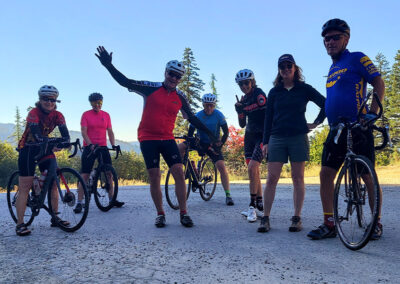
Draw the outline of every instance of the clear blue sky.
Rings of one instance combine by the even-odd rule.
[[[258,84],[267,94],[277,73],[277,58],[284,53],[292,53],[298,65],[303,69],[306,80],[325,96],[325,77],[331,62],[323,46],[320,34],[322,24],[330,18],[338,17],[346,20],[351,28],[351,38],[348,47],[351,51],[361,51],[373,58],[381,51],[392,65],[396,53],[400,46],[399,1],[272,1],[208,1],[41,1],[3,1],[0,13],[0,32],[2,39],[0,45],[0,70],[1,86],[0,123],[14,123],[16,105],[20,108],[21,114],[26,117],[26,108],[36,103],[38,87],[49,83],[59,88],[61,101],[59,108],[66,118],[69,129],[80,130],[80,115],[91,107],[86,99],[91,92],[101,92],[105,97],[103,109],[110,113],[116,138],[128,141],[137,140],[137,129],[141,116],[144,99],[118,85],[100,64],[94,55],[97,45],[103,45],[114,54],[114,65],[129,78],[153,81],[162,81],[166,62],[172,59],[181,59],[185,47],[192,47],[199,69],[200,76],[206,84],[206,92],[210,92],[209,85],[211,73],[216,74],[221,110],[227,118],[229,124],[238,125],[234,110],[235,94],[242,95],[234,80],[235,73],[240,69],[247,68],[254,70]],[[317,110],[310,102],[307,117],[310,121],[316,116]]]

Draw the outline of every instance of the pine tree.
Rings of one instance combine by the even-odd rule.
[[[388,120],[387,117],[389,113],[390,105],[389,99],[390,95],[389,88],[390,90],[390,76],[391,70],[388,62],[385,57],[382,53],[378,53],[375,58],[375,64],[377,68],[380,73],[385,84],[385,95],[383,103],[383,119],[379,120],[377,123],[378,126],[384,126],[388,124]],[[382,165],[386,165],[390,163],[390,157],[393,151],[391,148],[387,147],[380,151],[376,152],[376,158],[377,164]],[[382,141],[381,135],[377,133],[376,140],[375,144],[380,144]]]
[[[395,152],[397,156],[392,158],[398,158],[399,154],[400,140],[400,103],[399,105],[400,99],[400,50],[398,50],[395,57],[395,61],[392,67],[389,80],[389,84],[387,90],[388,103],[389,107],[387,111],[387,117],[389,121],[390,127],[390,132]]]
[[[10,136],[14,138],[14,141],[17,145],[23,134],[23,124],[22,124],[20,112],[18,107],[16,107],[15,121],[14,132],[14,133]]]
[[[210,87],[212,92],[217,98],[217,109],[219,109],[220,108],[218,104],[219,100],[218,97],[219,95],[216,88],[216,83],[215,83],[217,80],[214,73],[211,74],[211,78]]]
[[[200,70],[197,66],[196,61],[194,57],[193,52],[190,48],[185,48],[183,56],[183,63],[185,67],[186,71],[179,84],[178,89],[182,91],[186,95],[188,100],[191,107],[194,111],[198,110],[201,103],[201,92],[204,91],[204,87],[205,83],[199,78],[198,70]],[[188,126],[188,122],[183,120],[181,114],[179,114],[175,123],[175,127],[174,131],[175,135],[183,135],[187,133]]]

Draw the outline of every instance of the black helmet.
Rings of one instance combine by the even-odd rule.
[[[343,20],[337,18],[327,21],[323,26],[321,35],[324,37],[326,33],[330,30],[336,30],[345,33],[350,36],[350,28],[347,23]]]
[[[89,95],[89,101],[91,102],[99,100],[103,100],[103,96],[99,93],[93,93]]]

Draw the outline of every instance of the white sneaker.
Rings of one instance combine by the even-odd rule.
[[[250,206],[248,212],[247,220],[250,222],[255,222],[257,219],[256,211],[254,207]]]
[[[245,210],[241,212],[241,215],[245,216],[246,217],[247,217],[249,212],[247,211],[249,210]]]
[[[255,209],[257,217],[260,218],[264,216],[264,212],[259,210],[257,208]]]

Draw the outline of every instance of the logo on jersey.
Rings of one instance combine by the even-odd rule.
[[[337,81],[341,79],[342,75],[344,75],[348,70],[347,68],[343,68],[343,69],[338,70],[329,75],[327,80],[326,87],[329,88],[335,85]],[[331,71],[333,69],[332,67]]]
[[[259,95],[257,98],[258,104],[261,106],[265,105],[266,101],[266,99],[263,95]]]

